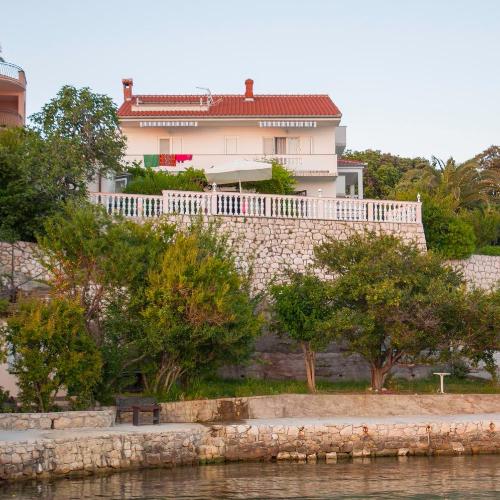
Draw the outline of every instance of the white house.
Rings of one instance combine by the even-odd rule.
[[[146,165],[174,172],[190,167],[203,169],[242,159],[252,160],[275,159],[292,171],[297,179],[297,192],[310,196],[363,198],[363,163],[339,161],[338,157],[344,151],[346,143],[345,127],[340,126],[342,114],[328,95],[276,95],[254,94],[254,82],[250,79],[245,80],[245,94],[213,95],[209,92],[199,95],[146,95],[133,93],[133,79],[122,79],[124,101],[118,111],[122,132],[127,138],[127,161],[137,161]],[[115,185],[107,185],[105,191],[120,191],[119,179]]]

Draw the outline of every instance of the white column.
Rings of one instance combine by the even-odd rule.
[[[363,171],[361,170],[357,172],[358,190],[358,199],[363,199],[364,194],[363,193]]]

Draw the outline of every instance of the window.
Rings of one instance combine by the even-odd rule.
[[[169,138],[159,139],[159,153],[162,154],[170,154],[170,140]]]
[[[264,155],[283,155],[292,154],[290,155],[300,154],[301,150],[300,145],[300,137],[263,137],[263,149]]]
[[[235,136],[226,136],[225,139],[225,154],[236,154],[237,152],[237,137]]]

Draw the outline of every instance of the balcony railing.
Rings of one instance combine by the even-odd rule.
[[[18,80],[16,81],[25,87],[26,82],[24,70],[18,66],[10,63],[0,61],[0,77],[8,78],[14,80]]]
[[[266,161],[276,160],[293,172],[300,176],[333,176],[337,175],[337,163],[335,154],[307,154],[285,155],[265,155],[256,153],[252,154],[202,154],[192,153],[192,160],[179,163],[174,167],[161,167],[163,170],[175,172],[190,167],[202,169],[208,168],[215,165],[220,165],[234,161],[243,160]],[[124,159],[128,162],[136,161],[142,163],[143,161],[143,155],[126,155]]]
[[[212,192],[163,191],[163,196],[105,193],[91,193],[91,201],[104,207],[109,214],[119,214],[126,217],[139,218],[155,218],[165,214],[219,216],[261,217],[291,219],[319,219],[341,221],[421,224],[421,203],[385,200],[363,200],[258,194],[254,193]]]
[[[14,111],[0,109],[0,127],[14,127],[23,125],[23,117],[18,113]]]

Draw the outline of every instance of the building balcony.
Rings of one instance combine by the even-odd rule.
[[[180,162],[176,162],[176,166],[159,166],[158,169],[175,172],[184,170],[190,167],[203,169],[240,160],[269,161],[275,160],[293,172],[295,176],[300,177],[318,176],[333,177],[337,176],[337,155],[333,154],[284,155],[243,154],[197,154],[193,153],[191,160]],[[125,161],[131,163],[135,161],[144,164],[144,155],[125,155]]]
[[[0,127],[16,127],[24,125],[24,121],[22,116],[18,113],[16,111],[0,109]]]
[[[26,87],[26,79],[25,74],[23,69],[16,65],[9,63],[0,61],[0,89],[3,93],[3,91],[10,91],[10,90],[19,92],[20,90],[24,90]]]

